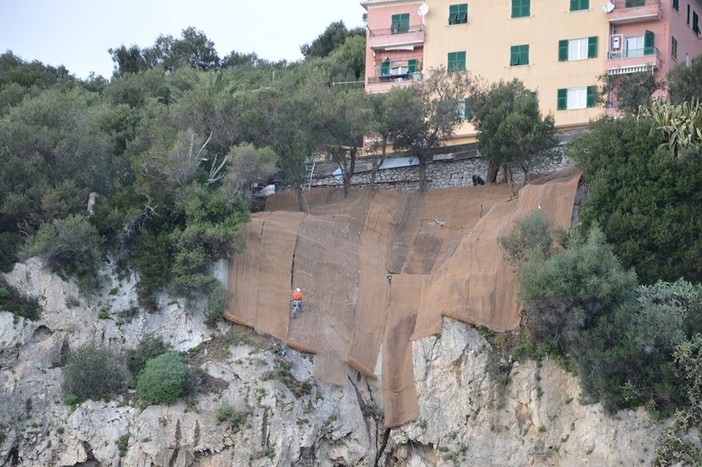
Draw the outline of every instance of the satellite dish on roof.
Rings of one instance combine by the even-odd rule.
[[[427,14],[429,10],[429,6],[425,3],[423,3],[419,6],[418,10],[418,14],[423,17]]]
[[[611,1],[610,1],[603,5],[603,10],[607,13],[609,13],[614,10],[615,6]]]

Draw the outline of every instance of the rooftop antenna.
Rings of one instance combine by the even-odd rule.
[[[429,6],[425,3],[423,3],[419,6],[418,10],[418,14],[420,15],[422,22],[423,27],[425,24],[425,17],[429,10]]]

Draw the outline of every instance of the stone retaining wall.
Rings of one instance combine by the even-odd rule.
[[[473,175],[478,175],[484,179],[487,179],[487,161],[480,157],[454,161],[436,161],[427,165],[427,176],[428,188],[448,188],[469,186],[473,185],[472,179]],[[376,177],[375,187],[379,190],[394,189],[404,192],[419,192],[419,178],[417,166],[405,167],[380,170]],[[338,180],[333,176],[327,176],[312,179],[311,187],[315,188],[335,186],[343,186],[342,180]],[[371,172],[367,170],[353,174],[352,181],[353,187],[363,187],[369,185]],[[564,156],[560,161],[539,171],[538,173],[549,173],[562,168],[572,166],[572,162]],[[523,178],[521,172],[514,173],[516,183],[521,183]]]

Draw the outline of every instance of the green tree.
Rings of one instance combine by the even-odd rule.
[[[395,144],[399,147],[407,148],[408,153],[418,158],[419,167],[420,191],[427,191],[426,168],[434,153],[445,141],[451,137],[466,118],[465,111],[467,100],[477,89],[477,80],[468,72],[453,71],[449,72],[444,66],[428,71],[428,78],[424,80],[421,96],[422,112],[415,116],[422,121],[419,127],[415,125],[407,126],[395,139]]]
[[[614,251],[627,269],[633,267],[643,284],[652,284],[659,280],[672,281],[682,277],[692,282],[698,282],[702,276],[702,241],[699,234],[702,228],[702,167],[697,156],[674,158],[670,152],[658,150],[662,139],[650,120],[626,117],[621,119],[602,119],[592,123],[592,131],[572,141],[566,151],[567,155],[576,162],[583,172],[590,191],[581,211],[581,220],[586,227],[596,222],[601,226]]]
[[[553,242],[553,234],[550,221],[546,218],[541,209],[537,209],[517,220],[512,230],[509,235],[498,238],[501,247],[505,254],[507,262],[518,268],[529,258],[533,261],[543,261],[551,254]]]
[[[175,38],[171,36],[159,36],[153,46],[142,50],[142,54],[147,65],[151,68],[163,66],[166,71],[173,71],[180,67],[189,67],[204,71],[218,68],[220,60],[212,41],[208,39],[204,33],[192,27],[188,27],[181,32],[181,38]]]
[[[306,89],[306,97],[312,110],[308,116],[310,128],[314,135],[314,146],[336,162],[342,172],[344,192],[346,197],[350,189],[358,152],[363,146],[363,138],[370,130],[372,122],[372,110],[369,98],[363,89],[348,89],[329,86],[328,82],[322,81]]]
[[[372,161],[372,169],[370,183],[370,188],[373,188],[378,170],[385,160],[389,145],[396,151],[404,149],[401,145],[403,141],[402,135],[409,135],[423,128],[422,111],[422,102],[418,97],[421,93],[420,88],[414,87],[393,87],[386,93],[379,93],[370,95],[374,118],[373,135],[377,138],[373,146],[374,155]]]
[[[543,261],[542,251],[534,250],[521,265],[518,275],[520,287],[519,296],[529,314],[527,328],[533,340],[543,342],[556,349],[563,355],[576,355],[582,350],[582,332],[594,326],[598,319],[614,310],[620,304],[630,300],[637,284],[636,275],[631,271],[624,270],[599,228],[595,226],[587,230],[587,235],[573,234],[567,239],[564,250],[555,252]]]
[[[361,36],[365,38],[365,30],[361,28],[350,30],[347,29],[343,21],[337,21],[330,24],[323,33],[319,35],[316,39],[309,44],[304,44],[300,49],[302,54],[307,58],[317,57],[318,58],[326,58],[334,51],[343,45],[349,37],[357,36]]]
[[[148,68],[146,61],[139,46],[133,45],[128,48],[123,44],[119,47],[114,49],[110,48],[108,52],[111,56],[114,63],[114,76],[123,76],[130,73],[136,73],[144,71]]]
[[[654,93],[663,88],[663,83],[658,80],[654,74],[650,73],[633,73],[635,74],[606,75],[601,78],[602,85],[600,89],[601,96],[611,101],[616,109],[622,112],[630,114],[638,115],[640,107],[648,105],[652,102]]]
[[[698,100],[702,98],[702,57],[696,57],[692,62],[691,66],[687,66],[685,63],[681,63],[672,68],[668,74],[667,79],[671,103],[680,104],[696,99]]]
[[[698,312],[701,288],[681,280],[674,283],[657,283],[652,286],[645,286],[637,288],[636,299],[620,306],[612,313],[604,317],[592,328],[587,331],[578,366],[585,392],[592,401],[600,401],[611,411],[645,405],[665,414],[684,406],[685,398],[684,372],[674,364],[674,353],[687,342],[687,333],[692,315]]]
[[[555,134],[554,119],[552,115],[542,117],[535,93],[525,88],[522,82],[516,79],[510,82],[501,82],[493,84],[474,99],[474,121],[477,130],[480,150],[486,156],[493,167],[502,168],[506,175],[508,183],[513,187],[513,171],[519,168],[523,173],[524,183],[527,182],[529,172],[535,168],[546,164],[559,155],[555,149],[558,143]],[[489,181],[494,182],[496,171],[488,175]]]

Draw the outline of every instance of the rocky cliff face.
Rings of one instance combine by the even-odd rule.
[[[642,411],[607,416],[599,405],[581,405],[577,380],[551,362],[515,364],[502,360],[479,333],[463,323],[445,319],[441,335],[414,342],[414,365],[420,412],[419,420],[397,429],[384,430],[381,384],[350,371],[346,384],[340,387],[314,382],[310,356],[282,349],[271,339],[223,323],[216,330],[205,327],[204,317],[176,302],[164,303],[164,311],[154,314],[139,312],[130,318],[135,301],[134,280],[113,280],[103,296],[87,302],[80,298],[76,287],[43,269],[38,261],[30,260],[6,276],[10,283],[38,298],[44,309],[41,321],[14,320],[12,315],[0,310],[0,464],[67,466],[79,465],[140,466],[323,465],[412,466],[439,465],[650,465],[660,427]],[[199,396],[195,404],[141,407],[127,394],[111,402],[88,401],[73,408],[61,403],[62,366],[67,351],[93,341],[117,348],[134,348],[146,333],[160,335],[177,350],[190,351],[191,364],[200,366],[217,382],[215,389]],[[282,359],[289,363],[294,385],[287,384],[274,370]],[[218,411],[227,405],[241,415],[241,420],[218,422]]]

